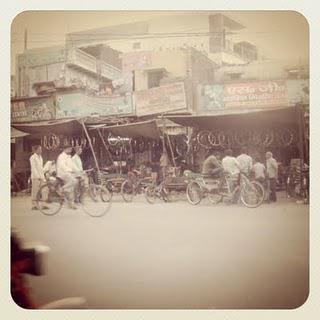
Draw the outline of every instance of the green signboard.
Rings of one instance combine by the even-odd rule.
[[[82,93],[71,93],[67,94],[58,94],[56,97],[56,118],[69,118],[73,117],[78,118],[90,116],[97,116],[120,115],[128,115],[133,114],[133,109],[132,98],[131,94],[111,96],[89,96]]]

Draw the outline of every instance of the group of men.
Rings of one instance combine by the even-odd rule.
[[[70,208],[74,209],[78,208],[74,205],[75,200],[75,191],[79,185],[79,181],[78,177],[84,177],[84,172],[82,162],[80,156],[82,152],[82,147],[80,146],[73,147],[70,145],[65,145],[62,152],[59,155],[56,162],[53,160],[49,161],[43,166],[42,149],[40,145],[33,146],[33,153],[30,158],[31,174],[31,182],[32,186],[31,188],[32,210],[38,210],[37,199],[37,195],[40,188],[46,181],[46,174],[55,172],[57,177],[63,181],[63,185],[62,190],[66,196]],[[72,157],[71,155],[74,148],[74,154]]]
[[[248,154],[247,147],[242,147],[240,156],[234,157],[232,149],[227,149],[224,153],[224,157],[222,158],[220,153],[210,154],[204,161],[202,169],[202,173],[208,175],[215,177],[219,176],[223,171],[228,173],[232,179],[231,180],[236,181],[240,173],[241,172],[248,176],[254,175],[254,179],[258,181],[268,189],[268,200],[274,203],[277,199],[276,194],[276,184],[278,176],[278,164],[270,151],[266,152],[266,166],[261,162],[259,158],[253,159]]]

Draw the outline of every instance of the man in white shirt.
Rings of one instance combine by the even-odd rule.
[[[75,153],[72,157],[72,160],[75,166],[75,167],[79,173],[80,174],[84,173],[83,172],[83,166],[82,161],[80,157],[80,156],[82,153],[82,148],[81,146],[77,146],[73,149],[75,149]]]
[[[225,156],[222,161],[222,165],[224,170],[231,175],[231,176],[236,178],[240,172],[241,167],[239,162],[234,156],[233,158],[233,153],[231,149],[227,149],[225,152]]]
[[[273,158],[273,154],[269,151],[270,152],[266,152],[266,170],[268,179],[269,189],[269,201],[277,202],[276,191],[276,184],[278,176],[278,165],[277,161]]]
[[[254,177],[256,181],[257,181],[263,184],[264,186],[265,181],[265,177],[266,169],[264,164],[260,162],[260,160],[261,159],[257,158],[253,166]]]
[[[62,188],[66,195],[69,203],[69,208],[76,209],[74,202],[74,193],[75,187],[77,183],[76,175],[77,169],[74,164],[71,157],[72,148],[73,147],[69,145],[65,145],[62,153],[58,156],[57,161],[57,177],[63,180],[64,184]]]
[[[35,145],[37,146],[33,146],[33,153],[29,160],[30,161],[31,171],[31,181],[32,185],[31,192],[32,206],[32,210],[38,210],[39,208],[38,209],[36,198],[37,198],[37,194],[42,184],[45,180],[43,169],[43,159],[41,155],[42,153],[42,147],[39,145]]]
[[[73,149],[75,149],[75,153],[72,157],[72,160],[76,171],[75,173],[81,180],[85,181],[85,185],[86,184],[88,183],[88,179],[83,169],[83,166],[82,161],[80,156],[82,153],[82,148],[81,146],[77,146]],[[79,195],[80,189],[80,180],[77,180],[77,182],[75,186],[75,202],[79,203],[80,201],[79,197],[76,196]]]
[[[228,179],[231,192],[233,192],[238,182],[239,175],[241,167],[240,168],[240,164],[238,161],[234,156],[233,158],[233,152],[230,148],[225,151],[225,156],[222,161],[223,170],[230,174],[230,179]],[[234,194],[232,198],[232,202],[237,202],[236,196],[238,195]]]
[[[252,159],[248,154],[247,149],[246,147],[242,147],[241,152],[241,154],[236,158],[238,161],[240,165],[241,171],[248,176],[251,172],[252,171],[253,163]]]

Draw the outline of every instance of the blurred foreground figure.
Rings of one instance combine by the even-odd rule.
[[[86,299],[82,297],[72,297],[54,301],[44,305],[38,305],[33,301],[31,291],[27,284],[27,280],[24,274],[28,274],[38,276],[45,274],[46,272],[47,255],[50,249],[46,246],[38,245],[28,249],[22,247],[22,242],[13,231],[11,234],[11,295],[15,303],[19,306],[26,309],[78,309],[86,307]]]
[[[20,307],[29,309],[36,308],[36,304],[32,300],[30,296],[30,291],[26,284],[26,280],[23,274],[30,273],[35,273],[35,254],[34,250],[28,250],[22,249],[20,241],[15,233],[11,233],[11,294],[13,299]]]

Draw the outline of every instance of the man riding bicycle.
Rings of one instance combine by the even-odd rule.
[[[62,190],[65,194],[67,198],[70,209],[78,209],[74,204],[74,197],[75,187],[78,182],[76,176],[78,175],[77,168],[74,164],[71,157],[72,145],[66,144],[63,148],[63,152],[58,156],[57,161],[57,177],[63,181],[64,185],[62,186]]]

